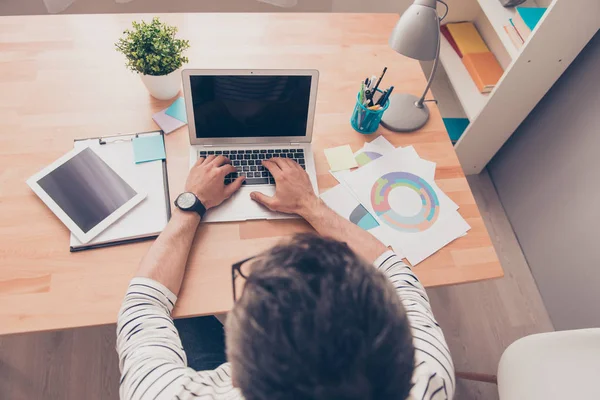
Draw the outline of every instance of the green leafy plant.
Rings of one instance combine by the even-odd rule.
[[[180,68],[184,63],[188,62],[188,58],[181,54],[190,47],[189,41],[175,38],[177,32],[177,28],[166,24],[160,21],[158,17],[154,17],[150,24],[143,21],[139,22],[133,21],[133,30],[125,30],[124,35],[115,45],[117,50],[125,55],[127,60],[126,66],[133,71],[147,75],[153,75],[155,76],[166,75]]]

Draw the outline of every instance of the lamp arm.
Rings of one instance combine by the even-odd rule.
[[[446,10],[443,16],[439,18],[438,25],[438,37],[436,55],[428,81],[425,89],[422,96],[415,104],[418,108],[422,108],[425,101],[425,98],[431,86],[438,67],[440,53],[441,31],[440,26],[443,19],[447,16],[449,9],[447,4],[444,1],[438,0],[436,1],[445,5]]]
[[[429,77],[427,84],[423,93],[420,99],[416,103],[417,108],[422,108],[427,94],[432,84],[438,65],[439,61],[440,49],[440,45],[441,37],[440,39],[441,32],[438,24],[438,38],[437,45],[436,56],[433,63],[432,70]]]

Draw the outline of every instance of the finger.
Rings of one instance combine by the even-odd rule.
[[[218,168],[218,171],[224,176],[237,171],[236,167],[230,164],[226,164]]]
[[[279,176],[281,176],[281,169],[276,163],[272,161],[274,159],[269,159],[271,160],[264,160],[262,161],[262,165],[268,170],[275,179],[278,179]]]
[[[222,155],[218,155],[212,162],[211,160],[211,165],[215,165],[213,166],[219,167],[225,164],[229,164],[230,162],[230,160],[226,157]]]
[[[231,195],[232,195],[238,190],[239,190],[242,185],[242,183],[245,179],[245,176],[240,176],[234,181],[228,185],[225,186],[225,194],[228,199]]]
[[[285,166],[288,166],[286,161],[287,159],[276,157],[277,158],[272,158],[268,161],[271,161],[277,165],[280,169],[283,169],[287,167]]]
[[[268,196],[262,193],[258,192],[252,192],[250,195],[251,199],[255,201],[260,204],[261,204],[274,211],[274,197]]]
[[[299,164],[297,160],[292,160],[293,167],[301,170],[304,171],[304,170],[300,164]]]
[[[208,155],[205,160],[205,164],[206,162],[207,164],[211,162],[215,159],[215,155]]]
[[[294,168],[295,167],[297,163],[292,159],[288,158],[286,158],[285,161],[287,165],[291,168]]]
[[[194,167],[201,165],[205,160],[205,158],[203,157],[199,157],[194,165]]]

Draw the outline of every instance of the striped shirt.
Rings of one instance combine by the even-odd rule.
[[[120,392],[121,399],[187,400],[196,398],[215,399],[243,399],[241,392],[232,386],[230,364],[226,363],[212,371],[195,371],[187,366],[186,355],[171,316],[171,312],[177,300],[176,296],[160,283],[146,278],[134,278],[130,284],[119,314],[117,326],[117,348],[121,373]],[[454,367],[444,336],[433,315],[425,290],[410,268],[392,252],[388,251],[380,256],[374,263],[392,282],[405,308],[412,331],[415,350],[415,368],[413,376],[413,385],[409,400],[433,400],[452,399],[455,387]]]

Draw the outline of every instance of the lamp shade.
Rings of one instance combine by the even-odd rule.
[[[436,56],[439,37],[439,18],[436,9],[436,0],[415,0],[413,4],[403,13],[396,25],[390,37],[389,42],[390,47],[399,53],[411,58],[424,61],[434,60]]]

